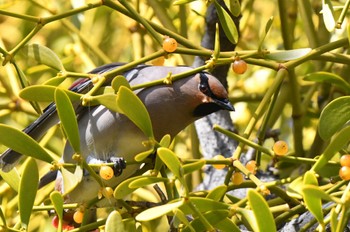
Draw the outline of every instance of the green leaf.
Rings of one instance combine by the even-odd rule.
[[[257,221],[255,216],[252,210],[249,210],[240,208],[238,212],[241,216],[242,214],[242,221],[247,222],[243,224],[247,225],[245,226],[249,226],[252,228],[247,228],[253,231],[260,231],[258,227]]]
[[[152,184],[160,182],[169,182],[169,179],[167,178],[156,177],[150,176],[142,176],[142,177],[132,181],[129,185],[129,188],[138,188],[146,186]]]
[[[27,162],[25,163],[23,172],[20,180],[19,191],[19,201],[18,205],[19,211],[22,227],[26,228],[27,230],[29,222],[29,221],[34,203],[38,187],[39,179],[39,174],[37,165],[35,160],[30,158],[29,158]]]
[[[215,226],[228,217],[229,211],[227,210],[212,210],[214,211],[205,212],[203,215],[212,226],[217,227]],[[196,218],[190,223],[192,227],[196,229],[196,231],[206,231],[207,228],[203,225],[202,221],[198,218]],[[183,231],[185,232],[189,232],[190,230],[190,228],[189,227],[185,227]]]
[[[188,229],[192,232],[195,232],[196,231],[192,226],[188,220],[186,216],[181,210],[177,208],[178,209],[174,209],[173,212],[174,216],[180,220],[186,227]]]
[[[338,218],[339,214],[336,212],[336,208],[334,206],[331,210],[330,215],[330,225],[332,230],[330,231],[334,232],[332,231],[337,231],[336,228],[337,230],[338,224]]]
[[[330,0],[322,0],[322,8],[323,20],[327,30],[330,32],[332,32],[335,28],[336,23],[333,16],[333,7]]]
[[[117,97],[117,103],[119,110],[120,108],[121,113],[125,114],[133,123],[141,129],[146,136],[150,138],[154,138],[151,120],[146,108],[140,99],[129,89],[124,86],[121,86],[118,92]]]
[[[114,231],[122,232],[126,231],[124,225],[123,221],[122,223],[122,218],[119,212],[115,210],[108,215],[105,226],[105,232],[116,232]]]
[[[136,155],[134,158],[135,161],[140,162],[144,160],[146,158],[151,154],[154,152],[154,148],[150,148],[152,149],[147,150]]]
[[[5,136],[0,136],[0,143],[4,145],[21,154],[28,156],[50,163],[54,160],[35,140],[28,135],[23,132],[11,127],[6,125],[0,124],[0,134],[3,135],[7,135]]]
[[[206,161],[204,160],[198,160],[198,161],[191,163],[183,165],[183,168],[184,174],[188,174],[201,169],[206,163]]]
[[[65,195],[72,191],[72,190],[76,188],[77,185],[81,182],[83,175],[83,170],[78,164],[75,169],[75,172],[73,173],[69,171],[63,167],[60,170],[60,171],[62,175],[63,183],[63,187],[64,193]]]
[[[229,1],[229,6],[230,12],[231,12],[233,16],[238,17],[241,15],[241,5],[239,0],[229,0],[228,3]],[[225,1],[226,3],[227,1],[227,0]],[[225,4],[228,5],[227,3]]]
[[[19,94],[21,98],[32,101],[46,102],[50,102],[54,101],[54,97],[55,91],[58,88],[54,86],[33,85],[35,86],[30,86],[22,90],[21,90],[20,94]],[[68,90],[60,89],[64,91],[72,101],[79,100],[81,100],[80,99],[82,95]]]
[[[223,197],[227,191],[227,186],[225,185],[221,185],[209,191],[208,196],[207,194],[206,198],[209,198],[215,201],[220,201]]]
[[[325,82],[333,84],[339,88],[340,88],[346,92],[346,93],[350,93],[350,84],[343,79],[343,78],[336,74],[328,72],[321,71],[319,72],[311,73],[307,75],[304,79],[304,80],[308,81],[321,82]]]
[[[272,214],[267,203],[263,197],[258,193],[255,190],[249,189],[247,195],[250,206],[251,207],[255,217],[259,231],[263,232],[268,231],[270,232],[277,231],[274,219]]]
[[[123,220],[124,225],[125,229],[125,231],[130,232],[137,232],[136,227],[136,223],[134,219],[135,218],[127,218]]]
[[[298,199],[302,199],[302,192],[303,182],[303,178],[301,175],[294,180],[287,186],[287,192],[288,196]]]
[[[23,50],[25,54],[29,57],[34,59],[38,64],[43,64],[48,66],[59,71],[61,71],[65,70],[63,65],[62,63],[56,54],[50,49],[49,48],[39,44],[33,44],[29,45],[26,45]]]
[[[216,223],[216,228],[220,231],[226,231],[235,232],[239,232],[241,231],[239,227],[231,220],[228,218],[224,218],[224,219],[217,224]]]
[[[132,182],[138,179],[143,177],[141,176],[137,176],[126,179],[122,182],[115,188],[114,193],[114,198],[118,199],[122,199],[137,189],[133,188],[130,188],[129,185]]]
[[[122,111],[118,108],[117,99],[117,95],[113,94],[106,94],[102,95],[92,96],[91,97],[89,100],[89,104],[92,105],[102,105],[115,112],[120,112]]]
[[[173,3],[173,5],[177,5],[186,4],[194,1],[198,1],[196,0],[175,0]]]
[[[181,200],[176,202],[166,204],[164,205],[154,207],[146,210],[137,215],[136,218],[137,221],[148,221],[153,220],[167,214],[180,207],[185,203],[183,202],[185,201]]]
[[[201,212],[207,212],[212,210],[216,210],[225,209],[225,210],[229,209],[230,206],[227,204],[220,202],[212,200],[212,199],[200,197],[190,197],[190,199],[189,199],[192,203],[192,204],[196,206],[197,209]],[[192,209],[186,204],[184,204],[180,209],[186,214],[190,214],[192,213]]]
[[[22,88],[26,88],[29,84],[26,77],[24,73],[18,66],[16,62],[12,62],[17,72]],[[42,112],[40,107],[38,103],[33,101],[30,101],[30,103],[35,111],[39,114],[43,113]]]
[[[20,177],[16,168],[14,168],[9,171],[10,172],[4,172],[0,170],[0,175],[5,182],[13,189],[17,192],[18,192],[19,185],[20,181]]]
[[[64,201],[62,195],[57,191],[53,191],[50,195],[50,199],[55,209],[57,215],[59,219],[59,224],[57,230],[57,231],[61,231],[62,229],[63,211],[63,207]]]
[[[265,29],[262,35],[261,36],[260,42],[258,48],[259,52],[260,51],[262,50],[262,46],[269,31],[272,25],[274,18],[272,15],[267,22],[265,26]]]
[[[343,96],[345,97],[340,97],[336,99],[331,102],[326,106],[324,108],[321,113],[319,121],[318,131],[320,135],[323,140],[327,140],[329,139],[340,129],[350,120],[350,96]]]
[[[317,198],[328,201],[332,201],[340,204],[340,200],[338,198],[330,196],[330,195],[325,192],[317,186],[313,185],[304,185],[302,189],[303,195],[308,195],[308,196],[313,198]]]
[[[287,61],[297,59],[306,55],[311,51],[311,48],[303,48],[299,49],[290,50],[280,51],[272,51],[264,56],[268,59],[279,61]]]
[[[333,136],[333,138],[317,161],[312,167],[311,170],[317,172],[325,166],[329,160],[331,160],[334,155],[340,150],[349,142],[350,134],[350,126],[349,126],[342,129],[337,133]]]
[[[170,170],[174,175],[176,177],[180,179],[183,177],[183,170],[181,166],[181,164],[178,158],[174,152],[167,148],[164,148],[162,147],[157,149],[157,155]]]
[[[305,202],[306,206],[309,210],[315,217],[320,224],[323,224],[322,202],[320,197],[316,197],[313,195],[309,194],[309,191],[305,191],[305,187],[312,185],[314,186],[318,186],[318,182],[315,173],[312,171],[307,171],[304,176],[304,186],[302,190],[304,202]]]
[[[124,76],[119,75],[117,76],[112,80],[111,85],[113,89],[117,92],[118,92],[119,88],[122,86],[127,87],[125,88],[131,89],[129,82],[128,82]]]
[[[61,76],[57,76],[52,78],[51,78],[44,82],[43,83],[42,85],[46,85],[55,86],[57,87],[59,85],[64,81],[68,78],[67,77]]]
[[[76,153],[80,154],[80,139],[78,125],[76,117],[75,111],[69,98],[67,94],[62,90],[58,88],[57,88],[55,92],[55,101],[57,110],[61,123],[61,124],[68,139],[70,144]]]
[[[168,148],[170,146],[171,142],[171,136],[169,134],[165,134],[167,135],[164,135],[160,142],[159,141],[160,146]]]
[[[232,18],[228,12],[215,0],[214,0],[215,8],[216,8],[220,23],[228,39],[232,44],[236,44],[238,41],[238,31],[234,22]]]

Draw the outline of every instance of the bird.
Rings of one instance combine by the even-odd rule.
[[[173,139],[178,133],[196,120],[217,111],[222,110],[235,111],[229,100],[227,91],[218,79],[208,72],[202,71],[177,80],[170,84],[163,84],[136,90],[134,92],[145,106],[150,116],[155,140],[159,141],[167,134]],[[147,149],[143,143],[149,139],[126,115],[113,111],[102,105],[85,107],[80,104],[74,103],[78,124],[80,139],[81,154],[87,163],[106,163],[121,157],[125,160],[133,160],[136,155]],[[141,64],[122,73],[131,86],[137,85],[161,79],[167,76],[192,71],[193,67],[183,66],[154,66]],[[49,128],[59,123],[59,119],[54,102],[45,109],[43,114],[23,131],[36,140],[40,139]],[[100,188],[99,184],[89,175],[84,174],[83,179],[66,197],[66,202],[86,202],[96,197]],[[22,155],[8,148],[0,157],[0,169],[7,171],[11,170],[18,162]],[[110,180],[103,182],[108,186],[115,186],[132,175],[140,168],[140,164],[126,165],[119,176],[115,176]],[[75,82],[69,90],[83,94],[93,87],[92,79],[82,79]],[[62,163],[74,163],[73,157],[74,151],[68,141],[65,146],[61,160]],[[124,63],[111,63],[92,70],[90,74],[102,74],[120,67]],[[65,192],[62,182],[62,174],[59,170],[56,179],[56,189],[63,193]]]

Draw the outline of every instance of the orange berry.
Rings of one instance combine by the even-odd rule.
[[[274,151],[276,155],[280,156],[284,156],[288,151],[288,146],[286,142],[281,140],[279,141],[277,141],[273,146],[273,151]]]
[[[350,154],[346,154],[346,155],[341,156],[340,161],[340,165],[342,166],[346,166],[350,167]]]
[[[223,169],[227,166],[224,164],[213,164],[213,167],[216,169]],[[224,160],[227,159],[223,156],[221,155],[217,155],[212,158],[215,160]]]
[[[244,179],[244,177],[242,173],[240,172],[235,172],[232,176],[231,181],[232,179],[232,183],[235,185],[238,185],[242,183]]]
[[[78,223],[78,224],[82,223],[84,214],[82,211],[78,210],[73,214],[73,218],[74,222]]]
[[[247,162],[246,167],[248,170],[249,171],[254,174],[256,173],[257,165],[256,166],[256,162],[255,160],[251,160]]]
[[[344,167],[341,167],[339,171],[339,176],[342,178],[340,179],[346,180],[350,180],[350,167],[346,166],[342,166]]]
[[[245,61],[238,58],[235,58],[237,59],[233,62],[232,67],[233,71],[238,74],[242,74],[246,72],[247,68],[247,63]]]
[[[110,166],[104,165],[100,167],[99,175],[104,179],[107,180],[111,179],[114,175],[114,171]]]
[[[163,44],[162,46],[165,51],[170,53],[175,51],[176,50],[178,45],[176,40],[172,38],[168,37],[164,39]]]

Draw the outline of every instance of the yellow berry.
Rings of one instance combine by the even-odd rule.
[[[284,156],[288,151],[288,146],[286,142],[281,140],[279,141],[277,141],[273,146],[273,151],[274,151],[276,155],[280,156]]]
[[[235,172],[232,177],[232,182],[234,185],[238,185],[242,183],[244,179],[244,177],[242,173],[240,172]]]
[[[340,179],[346,180],[350,180],[350,167],[346,166],[342,166],[344,167],[341,167],[339,171],[339,176],[342,178]]]
[[[254,174],[256,173],[256,169],[257,167],[256,162],[255,160],[251,160],[247,162],[246,167],[248,170],[249,171]]]
[[[168,37],[164,39],[163,44],[163,48],[165,51],[170,53],[175,51],[176,50],[178,45],[176,40],[172,38]]]
[[[342,166],[346,166],[350,167],[350,154],[346,154],[346,155],[341,156],[340,161],[340,165]]]
[[[111,198],[113,196],[114,190],[110,187],[106,187],[102,189],[102,193],[105,198]]]
[[[82,223],[84,214],[82,211],[78,210],[73,214],[73,218],[74,222],[78,223],[78,224]]]
[[[224,164],[213,164],[213,167],[216,169],[223,169],[227,166]],[[227,159],[223,156],[221,155],[217,155],[212,158],[215,160],[224,160]]]
[[[101,167],[99,173],[99,174],[101,177],[102,178],[106,180],[107,180],[111,179],[114,175],[114,173],[113,169],[109,166],[104,165],[102,166]]]
[[[247,63],[245,61],[238,58],[233,62],[232,67],[233,71],[238,74],[242,74],[246,72],[247,68]]]

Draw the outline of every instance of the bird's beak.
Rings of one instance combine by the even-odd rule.
[[[235,110],[233,106],[228,99],[214,99],[215,103],[220,106],[223,110],[234,111],[235,111]]]

